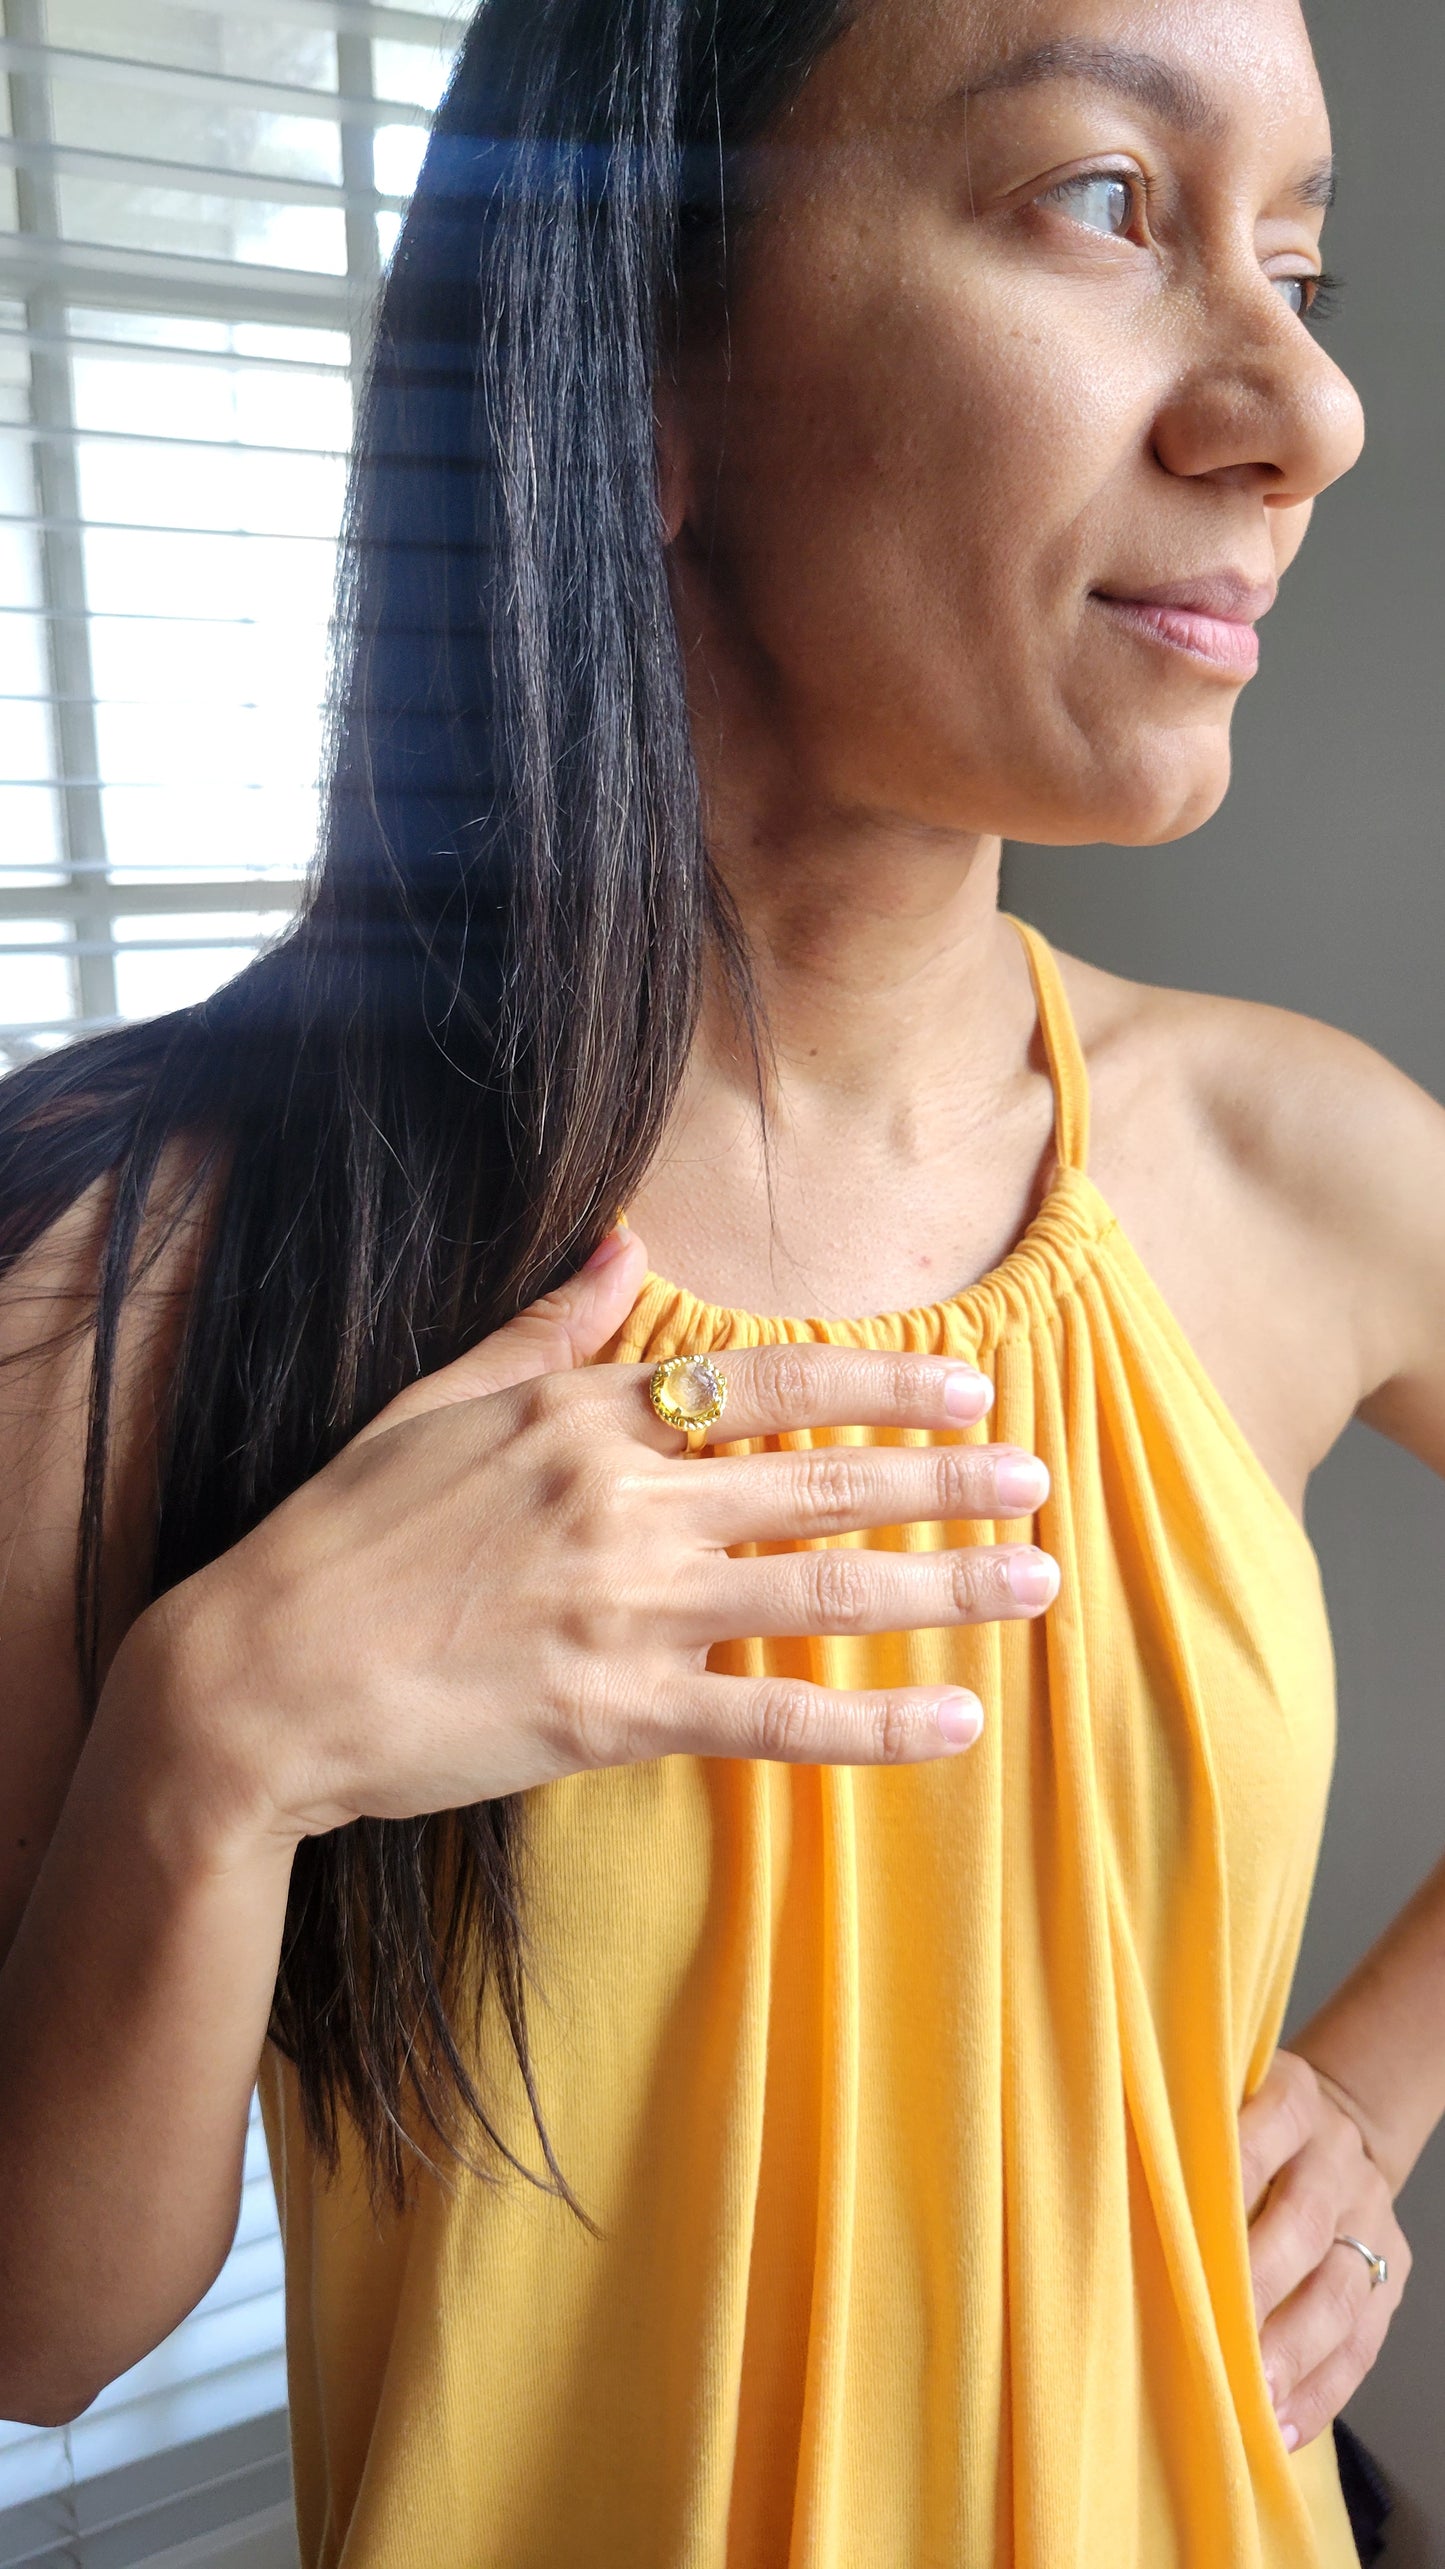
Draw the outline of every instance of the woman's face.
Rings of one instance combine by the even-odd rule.
[[[1227,786],[1229,718],[1250,669],[1248,629],[1300,545],[1314,496],[1357,460],[1363,433],[1357,398],[1304,319],[1316,275],[1331,142],[1318,80],[1297,0],[865,0],[850,30],[820,60],[763,157],[763,206],[738,255],[727,330],[687,347],[663,451],[679,619],[727,758],[761,760],[760,783],[834,812],[1053,843],[1165,841],[1207,819]],[[1217,610],[1210,624],[1121,604],[1163,587]]]

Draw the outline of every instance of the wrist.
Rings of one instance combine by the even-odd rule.
[[[238,1636],[227,1647],[224,1616],[217,1617],[214,1598],[200,1599],[189,1580],[145,1610],[123,1639],[105,1681],[87,1749],[93,1764],[104,1765],[111,1781],[128,1785],[156,1851],[177,1865],[212,1870],[267,1857],[288,1868],[302,1832],[286,1823],[264,1726],[233,1682],[233,1670],[244,1663]]]
[[[1355,2123],[1368,2158],[1384,2177],[1393,2202],[1409,2173],[1409,2164],[1401,2164],[1400,2153],[1387,2128],[1344,2073],[1345,2063],[1332,2063],[1332,2045],[1323,2028],[1317,2036],[1307,2031],[1283,2047],[1306,2060],[1332,2101]]]
[[[1436,2031],[1445,2018],[1445,1862],[1442,1858],[1342,1983],[1287,2044],[1339,2086],[1394,2197],[1403,2186],[1445,2114],[1445,2050]]]

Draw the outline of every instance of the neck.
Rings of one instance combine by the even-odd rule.
[[[689,635],[688,696],[710,853],[742,924],[765,1032],[770,1114],[785,1122],[812,1107],[885,1124],[908,1119],[942,1086],[953,1096],[998,1078],[1033,1010],[1018,944],[997,913],[1001,842],[998,836],[903,814],[877,776],[852,768],[834,722],[789,688],[686,543],[672,560],[681,629]],[[708,988],[694,1053],[690,1090],[723,1089],[757,1110],[757,1072],[728,991],[716,976]]]
[[[1025,955],[997,907],[1000,842],[858,821],[813,830],[721,830],[713,823],[712,853],[746,937],[761,1018],[760,1065],[720,972],[711,978],[683,1094],[656,1166],[632,1204],[653,1265],[712,1300],[749,1309],[844,1313],[895,1308],[953,1291],[1010,1243],[1031,1210],[1052,1124],[1052,1097],[1034,1049],[1035,1010]]]
[[[714,847],[714,859],[744,929],[764,1030],[767,1104],[772,1121],[840,1113],[877,1127],[909,1122],[941,1087],[953,1096],[996,1077],[1030,1011],[1015,940],[997,915],[1000,842],[849,819],[824,831],[779,835],[757,831]],[[695,1052],[693,1083],[756,1095],[756,1073],[730,994],[714,975],[707,991]]]
[[[1053,1112],[1049,1084],[1032,1055],[1036,1011],[1020,941],[998,914],[999,838],[902,814],[861,767],[854,773],[830,723],[788,691],[762,653],[732,630],[715,590],[684,584],[682,628],[696,636],[689,658],[689,697],[709,849],[744,932],[761,1017],[759,1060],[721,973],[710,978],[683,1093],[654,1167],[632,1205],[654,1266],[711,1300],[756,1311],[857,1313],[924,1301],[982,1271],[1024,1224],[1046,1159]]]

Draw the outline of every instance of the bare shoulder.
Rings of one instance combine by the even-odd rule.
[[[1380,1051],[1341,1028],[1288,1008],[1231,997],[1132,982],[1071,961],[1068,968],[1084,999],[1080,1028],[1104,1075],[1164,1089],[1175,1111],[1192,1121],[1201,1144],[1219,1153],[1241,1176],[1290,1202],[1322,1234],[1341,1230],[1348,1246],[1359,1241],[1361,1210],[1387,1215],[1409,1204],[1418,1186],[1420,1151],[1445,1156],[1445,1107]]]
[[[1323,1384],[1322,1452],[1355,1410],[1422,1452],[1436,1431],[1422,1427],[1417,1393],[1391,1393],[1442,1366],[1438,1315],[1445,1299],[1445,1107],[1380,1051],[1337,1026],[1280,1006],[1129,981],[1065,955],[1060,960],[1090,1065],[1095,1104],[1094,1174],[1132,1232],[1146,1234],[1163,1264],[1188,1262],[1229,1324],[1268,1348],[1277,1323],[1308,1347]],[[1441,1455],[1445,1459],[1445,1390],[1439,1396]]]
[[[75,1631],[76,1551],[84,1482],[93,1340],[92,1317],[110,1201],[110,1182],[102,1180],[48,1228],[0,1281],[0,1660],[6,1675],[0,1702],[0,1955],[4,1952],[64,1797],[83,1734],[82,1692]],[[204,1206],[192,1193],[193,1154],[176,1145],[163,1162],[152,1193],[117,1347],[106,1485],[101,1673],[146,1600],[156,1505],[159,1431],[204,1223]]]

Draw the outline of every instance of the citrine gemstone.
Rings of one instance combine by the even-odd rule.
[[[683,1430],[691,1439],[694,1433],[701,1435],[721,1414],[728,1393],[724,1377],[706,1357],[681,1355],[661,1361],[655,1368],[650,1383],[650,1395],[655,1412],[667,1425]]]
[[[681,1415],[690,1419],[704,1419],[715,1410],[718,1398],[718,1380],[712,1368],[700,1359],[690,1359],[670,1372],[666,1384],[666,1397],[671,1406]]]

